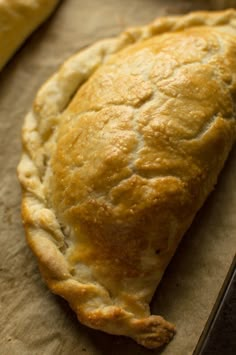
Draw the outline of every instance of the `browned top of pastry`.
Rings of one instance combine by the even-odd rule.
[[[83,243],[72,255],[73,261],[94,262],[97,271],[100,267],[113,277],[136,277],[140,274],[148,274],[153,271],[153,266],[165,262],[175,232],[182,229],[200,206],[206,194],[205,185],[213,184],[211,172],[219,169],[225,144],[232,141],[235,124],[232,96],[235,91],[236,50],[235,37],[221,28],[201,27],[159,36],[132,45],[116,54],[96,71],[78,91],[61,118],[56,149],[52,159],[52,177],[50,186],[53,205],[63,222],[70,225]],[[142,256],[147,249],[150,254],[150,263],[142,263]]]

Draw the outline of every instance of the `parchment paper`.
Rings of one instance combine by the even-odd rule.
[[[110,336],[101,332],[89,329],[79,323],[66,302],[56,296],[52,295],[41,280],[35,259],[25,242],[20,213],[21,192],[16,176],[16,166],[19,160],[21,151],[20,132],[24,117],[28,110],[39,87],[69,55],[99,39],[115,35],[128,26],[148,23],[156,17],[170,13],[183,13],[194,9],[213,8],[213,4],[219,8],[223,5],[220,1],[130,0],[66,0],[58,9],[46,24],[31,37],[0,74],[0,118],[1,122],[0,153],[0,216],[1,220],[0,243],[0,354],[15,355],[67,354],[90,355],[133,355],[158,354],[158,351],[149,351],[137,345],[131,340],[121,337]],[[200,336],[235,253],[236,239],[236,221],[234,217],[236,208],[236,190],[235,186],[236,170],[236,149],[234,149],[219,180],[217,187],[196,218],[173,259],[154,298],[152,308],[154,313],[161,314],[167,319],[175,323],[178,331],[174,339],[162,352],[166,355],[187,355],[192,353]],[[235,5],[235,1],[229,1],[230,5]]]

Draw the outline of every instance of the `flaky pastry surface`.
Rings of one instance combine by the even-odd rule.
[[[26,117],[23,129],[23,154],[18,169],[19,178],[23,188],[22,214],[28,242],[38,259],[42,274],[50,289],[68,301],[82,323],[109,333],[129,336],[145,347],[154,348],[169,342],[175,332],[175,327],[160,316],[150,314],[149,303],[158,284],[183,235],[189,227],[195,215],[213,188],[236,137],[235,116],[236,64],[236,13],[233,9],[221,12],[197,12],[186,15],[161,18],[147,26],[129,29],[116,38],[101,41],[71,57],[39,91],[31,111]]]
[[[26,39],[51,13],[55,8],[59,0],[0,0],[0,71],[3,67],[19,47]]]

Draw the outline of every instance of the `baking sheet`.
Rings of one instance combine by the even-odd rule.
[[[20,132],[24,117],[28,110],[39,87],[69,55],[99,39],[114,36],[128,26],[148,23],[156,17],[171,13],[183,13],[191,10],[226,6],[235,6],[235,1],[222,2],[218,1],[122,0],[65,0],[50,20],[35,32],[0,74],[0,217],[1,221],[0,236],[0,354],[23,355],[59,354],[96,355],[136,355],[159,354],[158,350],[146,350],[129,339],[109,335],[87,328],[79,323],[66,302],[56,296],[52,295],[41,280],[35,259],[26,244],[20,216],[21,191],[16,176],[16,166],[19,160],[21,147]],[[176,253],[157,291],[152,303],[153,313],[161,314],[167,319],[175,323],[178,331],[174,339],[161,353],[167,355],[187,355],[192,353],[203,329],[235,253],[236,237],[236,222],[234,217],[236,206],[236,191],[235,187],[236,169],[236,149],[234,149],[219,180],[217,187],[199,213]]]

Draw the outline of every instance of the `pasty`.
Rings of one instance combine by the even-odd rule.
[[[52,12],[59,1],[60,0],[1,0],[0,3],[0,71],[6,63],[24,41]]]
[[[42,275],[51,290],[67,300],[83,324],[109,333],[129,336],[146,348],[155,348],[169,342],[175,332],[175,326],[158,315],[150,315],[149,304],[167,266],[184,234],[198,211],[215,185],[220,172],[236,138],[235,108],[236,80],[236,11],[229,10],[221,12],[197,12],[186,15],[161,18],[147,26],[129,29],[116,38],[101,41],[71,57],[44,85],[38,93],[31,111],[26,118],[23,129],[23,154],[18,169],[19,178],[23,188],[22,214],[28,242],[38,260]]]

